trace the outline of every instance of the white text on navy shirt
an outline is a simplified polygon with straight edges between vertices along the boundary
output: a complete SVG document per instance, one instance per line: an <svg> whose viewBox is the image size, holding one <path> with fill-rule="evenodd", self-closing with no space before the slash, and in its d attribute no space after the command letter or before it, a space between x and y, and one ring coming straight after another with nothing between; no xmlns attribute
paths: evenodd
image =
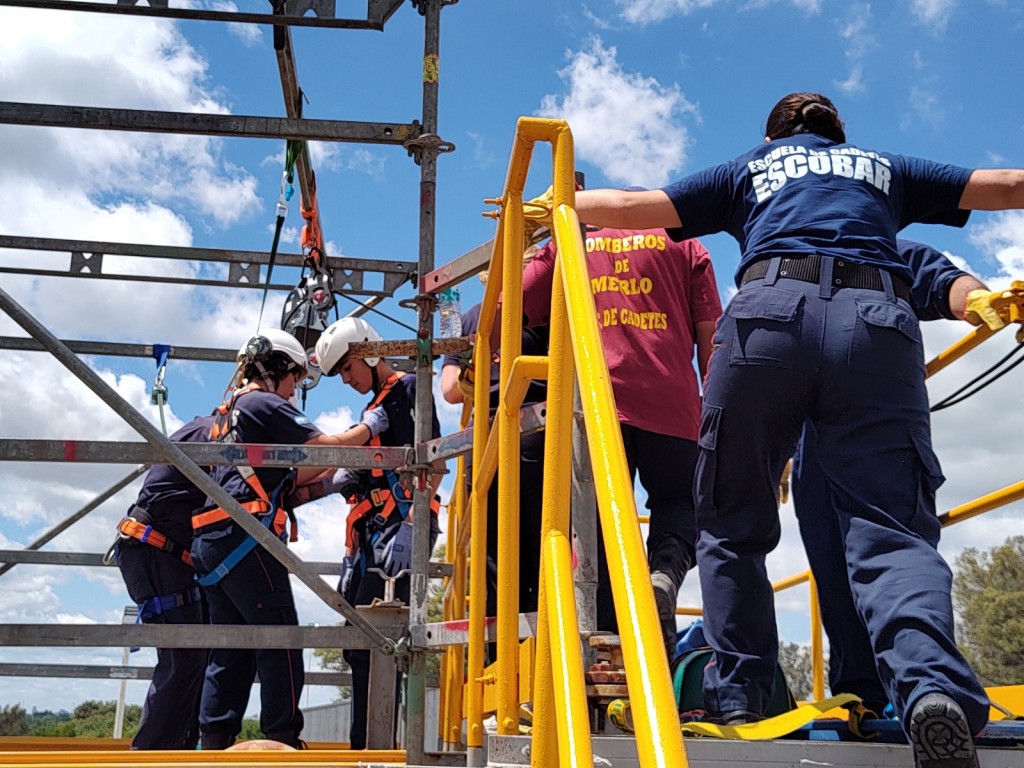
<svg viewBox="0 0 1024 768"><path fill-rule="evenodd" d="M777 191L790 179L798 179L810 173L819 175L830 174L840 177L863 181L873 185L884 193L888 195L892 174L889 160L873 152L868 152L852 147L836 147L825 150L816 150L797 145L780 145L764 156L748 163L748 169L753 175L752 182L757 202L761 202Z"/></svg>

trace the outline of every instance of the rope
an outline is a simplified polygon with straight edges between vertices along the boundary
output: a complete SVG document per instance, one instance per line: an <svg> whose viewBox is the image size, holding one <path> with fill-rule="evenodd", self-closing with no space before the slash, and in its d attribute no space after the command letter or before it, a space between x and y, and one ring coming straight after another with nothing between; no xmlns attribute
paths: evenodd
<svg viewBox="0 0 1024 768"><path fill-rule="evenodd" d="M1023 357L1006 366L1003 370L997 370L1015 355L1024 350L1024 342L1021 342L998 361L980 374L930 408L933 413L960 403L989 386L1024 361ZM991 376L986 380L981 382L986 376ZM979 384L971 389L975 384Z"/></svg>
<svg viewBox="0 0 1024 768"><path fill-rule="evenodd" d="M287 205L294 193L293 181L295 161L302 148L302 143L289 140L286 144L286 155L280 188L279 199L275 207L276 219L275 230L269 257L267 277L262 297L260 311L257 326L257 331L261 325L266 302L284 223L287 215Z"/></svg>
<svg viewBox="0 0 1024 768"><path fill-rule="evenodd" d="M336 295L340 296L360 306L369 311L373 312L398 325L411 331L415 334L418 334L418 329L411 326L371 306L366 306L363 302L358 299L339 291L335 291Z"/></svg>

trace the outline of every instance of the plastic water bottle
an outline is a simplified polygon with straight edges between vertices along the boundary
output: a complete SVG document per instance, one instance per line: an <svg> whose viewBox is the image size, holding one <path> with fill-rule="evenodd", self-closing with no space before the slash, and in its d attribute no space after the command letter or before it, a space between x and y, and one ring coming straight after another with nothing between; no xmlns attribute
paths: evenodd
<svg viewBox="0 0 1024 768"><path fill-rule="evenodd" d="M440 334L442 338L458 337L462 335L462 327L460 301L460 293L458 287L453 287L441 291L439 295L438 309L440 317Z"/></svg>

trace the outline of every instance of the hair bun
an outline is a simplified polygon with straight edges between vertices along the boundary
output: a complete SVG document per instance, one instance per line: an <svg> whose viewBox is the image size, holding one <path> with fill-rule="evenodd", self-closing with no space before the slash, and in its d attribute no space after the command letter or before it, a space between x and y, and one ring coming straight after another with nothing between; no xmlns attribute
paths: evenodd
<svg viewBox="0 0 1024 768"><path fill-rule="evenodd" d="M811 101L803 105L800 110L801 115L805 121L824 119L830 121L834 120L836 116L836 112L823 103L815 101Z"/></svg>

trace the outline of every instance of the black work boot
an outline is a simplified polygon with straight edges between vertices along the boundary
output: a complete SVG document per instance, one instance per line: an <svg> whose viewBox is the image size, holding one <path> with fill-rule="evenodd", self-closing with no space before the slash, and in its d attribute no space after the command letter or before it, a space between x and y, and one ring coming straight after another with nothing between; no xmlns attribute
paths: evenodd
<svg viewBox="0 0 1024 768"><path fill-rule="evenodd" d="M709 713L703 718L703 722L725 726L735 726L748 724L758 722L764 718L758 713L743 709L717 713Z"/></svg>
<svg viewBox="0 0 1024 768"><path fill-rule="evenodd" d="M911 711L909 726L910 741L914 752L915 768L980 768L967 719L959 705L950 697L940 693L932 693L924 696L915 703Z"/></svg>
<svg viewBox="0 0 1024 768"><path fill-rule="evenodd" d="M229 734L223 733L212 733L202 732L200 736L200 750L225 750L234 744L235 737Z"/></svg>
<svg viewBox="0 0 1024 768"><path fill-rule="evenodd" d="M651 577L665 649L670 663L674 660L675 653L677 630L675 609L680 585L676 584L674 579L669 573L662 571L652 571Z"/></svg>
<svg viewBox="0 0 1024 768"><path fill-rule="evenodd" d="M285 731L283 732L272 732L263 734L266 739L282 743L297 749L307 749L308 745L300 738L298 733L291 731Z"/></svg>

